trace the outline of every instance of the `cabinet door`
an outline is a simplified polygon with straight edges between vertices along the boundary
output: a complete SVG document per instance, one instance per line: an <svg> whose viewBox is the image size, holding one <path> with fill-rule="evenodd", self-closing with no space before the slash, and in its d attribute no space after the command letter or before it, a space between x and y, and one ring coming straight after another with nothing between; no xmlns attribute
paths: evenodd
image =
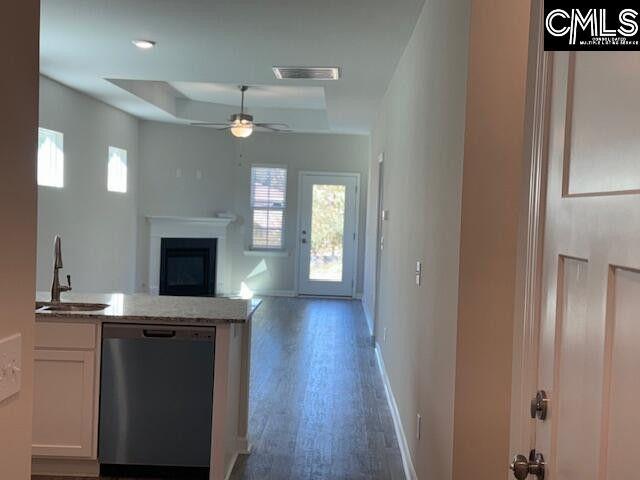
<svg viewBox="0 0 640 480"><path fill-rule="evenodd" d="M44 350L35 350L34 385L33 448L32 454L42 456L93 458L94 414L95 351Z"/></svg>

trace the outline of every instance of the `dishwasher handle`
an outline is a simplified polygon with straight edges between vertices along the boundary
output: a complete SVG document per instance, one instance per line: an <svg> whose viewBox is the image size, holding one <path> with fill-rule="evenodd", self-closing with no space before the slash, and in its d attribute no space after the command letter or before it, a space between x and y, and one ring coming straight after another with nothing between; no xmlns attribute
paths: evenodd
<svg viewBox="0 0 640 480"><path fill-rule="evenodd" d="M143 333L144 337L151 338L172 338L176 336L176 330L150 329L143 329Z"/></svg>
<svg viewBox="0 0 640 480"><path fill-rule="evenodd" d="M149 341L158 340L180 340L205 341L212 342L215 338L215 326L209 326L198 327L171 325L151 324L151 325L112 323L104 323L102 329L102 337L103 341L116 340L125 340L148 339Z"/></svg>

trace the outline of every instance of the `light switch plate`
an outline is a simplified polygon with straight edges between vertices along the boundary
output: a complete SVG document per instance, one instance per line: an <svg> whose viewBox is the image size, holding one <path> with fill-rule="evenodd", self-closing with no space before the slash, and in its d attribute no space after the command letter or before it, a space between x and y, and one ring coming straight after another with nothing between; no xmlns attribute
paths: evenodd
<svg viewBox="0 0 640 480"><path fill-rule="evenodd" d="M0 402L20 392L22 375L21 354L21 335L17 334L0 340Z"/></svg>

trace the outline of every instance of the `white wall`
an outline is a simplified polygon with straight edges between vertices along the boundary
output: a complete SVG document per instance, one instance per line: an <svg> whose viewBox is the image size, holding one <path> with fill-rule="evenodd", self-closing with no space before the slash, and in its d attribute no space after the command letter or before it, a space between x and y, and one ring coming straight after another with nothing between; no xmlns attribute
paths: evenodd
<svg viewBox="0 0 640 480"><path fill-rule="evenodd" d="M366 279L364 301L370 316L373 311L376 244L375 225L378 155L384 151L384 208L389 210L389 219L383 223L385 242L381 263L379 314L375 321L376 340L380 346L418 478L449 479L452 474L454 385L455 376L461 193L465 115L469 8L469 0L431 0L426 3L384 98L372 136L371 175L367 232ZM423 261L423 277L421 286L416 286L414 279L416 261ZM416 416L422 414L422 437L416 440ZM382 338L386 328L386 343Z"/></svg>
<svg viewBox="0 0 640 480"><path fill-rule="evenodd" d="M62 238L64 269L63 274L71 274L74 290L81 292L133 291L135 282L138 141L138 121L134 117L42 76L40 80L40 126L62 132L64 136L64 188L38 187L38 200L37 289L48 291L51 285L53 245L54 235L59 234ZM107 191L107 152L110 145L126 149L128 153L128 192L124 194Z"/></svg>
<svg viewBox="0 0 640 480"><path fill-rule="evenodd" d="M31 478L31 454L33 382L34 302L36 234L36 188L35 184L36 132L38 109L38 60L39 2L35 0L4 3L0 20L0 56L5 74L0 77L0 89L3 93L2 102L0 160L3 170L0 191L0 217L2 221L2 234L0 238L0 302L2 309L0 316L0 340L18 333L21 337L21 361L22 379L20 392L0 402L0 480L27 480Z"/></svg>
<svg viewBox="0 0 640 480"><path fill-rule="evenodd" d="M140 127L140 149L141 153L137 289L146 291L148 260L148 227L143 217L150 215L210 216L219 211L230 211L239 215L239 221L229 227L228 251L231 270L230 289L237 292L242 281L258 293L290 293L294 291L297 206L297 193L298 172L302 170L356 172L362 175L360 220L361 232L364 232L366 188L368 174L369 136L302 134L266 134L256 133L247 139L237 140L226 132L155 122L143 121ZM255 163L287 164L288 172L285 248L289 257L247 256L243 253L250 245L250 210L249 206L250 166ZM362 291L364 251L364 233L360 238L357 291ZM260 274L249 276L258 265ZM181 177L176 176L177 169L181 169Z"/></svg>
<svg viewBox="0 0 640 480"><path fill-rule="evenodd" d="M235 146L228 133L207 129L156 122L140 121L140 161L138 227L137 274L136 290L146 292L148 287L149 227L145 217L149 215L202 216L213 216L216 211L233 210L234 176L235 172L234 159ZM196 175L198 171L202 174L199 180ZM182 173L177 174L178 168Z"/></svg>
<svg viewBox="0 0 640 480"><path fill-rule="evenodd" d="M525 132L529 130L525 110L529 47L529 30L532 6L537 10L540 2L498 0L490 2L473 2L471 16L461 232L456 381L454 462L453 479L493 480L507 478L506 466L514 453L510 451L512 371L520 371L521 365L515 365L514 346L523 354L522 341L514 337L514 326L522 321L517 312L515 300L526 290L518 291L519 270L524 269L524 256L519 256L519 237L527 246L526 231L530 202L530 179L523 168L525 154L529 159L532 152L525 147ZM517 412L522 413L522 403L514 403ZM531 422L529 418L521 418L522 422ZM527 397L535 392L523 392Z"/></svg>

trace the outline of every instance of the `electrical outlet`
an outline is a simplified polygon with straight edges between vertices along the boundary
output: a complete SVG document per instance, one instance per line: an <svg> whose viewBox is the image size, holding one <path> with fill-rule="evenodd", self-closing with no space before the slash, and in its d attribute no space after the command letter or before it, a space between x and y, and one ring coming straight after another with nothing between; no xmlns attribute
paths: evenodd
<svg viewBox="0 0 640 480"><path fill-rule="evenodd" d="M422 418L421 414L418 413L417 415L416 426L416 439L419 440L420 440L421 436L421 424Z"/></svg>
<svg viewBox="0 0 640 480"><path fill-rule="evenodd" d="M0 340L0 402L20 392L22 375L21 364L21 335L17 334Z"/></svg>
<svg viewBox="0 0 640 480"><path fill-rule="evenodd" d="M177 168L176 171L176 178L181 178L182 176L182 170L181 168Z"/></svg>
<svg viewBox="0 0 640 480"><path fill-rule="evenodd" d="M201 178L202 180L202 171L198 169L197 171L196 169L196 179L200 180Z"/></svg>
<svg viewBox="0 0 640 480"><path fill-rule="evenodd" d="M416 285L419 286L421 285L422 271L422 265L421 261L417 261L416 263L415 278Z"/></svg>

